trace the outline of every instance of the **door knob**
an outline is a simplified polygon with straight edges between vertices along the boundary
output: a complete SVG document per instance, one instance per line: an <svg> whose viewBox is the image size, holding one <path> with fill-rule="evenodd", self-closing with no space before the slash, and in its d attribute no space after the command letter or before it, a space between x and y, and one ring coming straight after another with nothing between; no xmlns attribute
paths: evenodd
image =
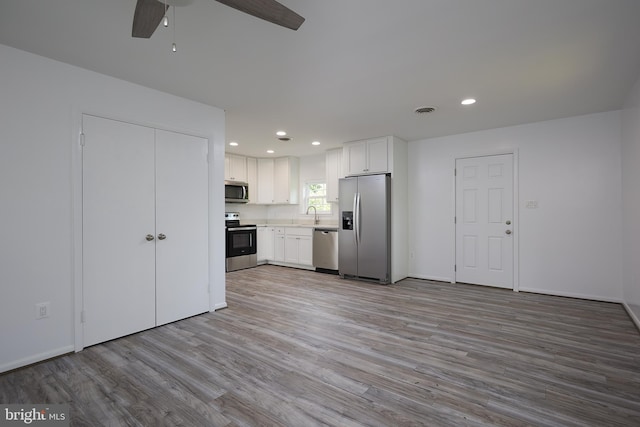
<svg viewBox="0 0 640 427"><path fill-rule="evenodd" d="M510 230L506 230L506 234L509 235L513 232Z"/></svg>
<svg viewBox="0 0 640 427"><path fill-rule="evenodd" d="M154 236L150 234L147 234L145 238L146 238L147 241L152 241L154 240Z"/></svg>
<svg viewBox="0 0 640 427"><path fill-rule="evenodd" d="M506 223L506 225L511 225L511 221L509 220L507 220Z"/></svg>
<svg viewBox="0 0 640 427"><path fill-rule="evenodd" d="M160 240L164 240L166 239L166 235L165 235L161 233L161 234L158 235L158 239Z"/></svg>

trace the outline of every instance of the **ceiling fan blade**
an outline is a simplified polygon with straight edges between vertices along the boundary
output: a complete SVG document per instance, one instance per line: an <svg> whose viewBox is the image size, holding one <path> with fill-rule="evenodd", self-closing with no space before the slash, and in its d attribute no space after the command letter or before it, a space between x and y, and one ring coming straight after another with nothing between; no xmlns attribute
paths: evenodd
<svg viewBox="0 0 640 427"><path fill-rule="evenodd" d="M166 12L164 4L157 0L138 0L135 9L132 30L132 37L143 38L150 38L160 23Z"/></svg>
<svg viewBox="0 0 640 427"><path fill-rule="evenodd" d="M296 31L306 19L304 18L278 2L274 0L215 0L233 8L267 21Z"/></svg>

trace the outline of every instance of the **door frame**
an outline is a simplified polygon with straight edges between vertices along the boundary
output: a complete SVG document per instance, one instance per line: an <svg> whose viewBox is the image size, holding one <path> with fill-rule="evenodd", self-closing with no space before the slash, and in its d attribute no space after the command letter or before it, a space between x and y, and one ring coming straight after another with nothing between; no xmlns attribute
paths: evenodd
<svg viewBox="0 0 640 427"><path fill-rule="evenodd" d="M455 155L451 159L452 194L451 203L451 209L454 219L456 214L456 182L457 178L455 172L457 159L462 159L480 157L485 157L508 154L513 156L513 238L513 292L519 292L519 231L520 227L519 206L519 148L510 148L512 149L496 150L466 151ZM452 235L453 243L452 248L451 283L457 283L456 261L456 235L457 225L452 218L453 225L452 230Z"/></svg>

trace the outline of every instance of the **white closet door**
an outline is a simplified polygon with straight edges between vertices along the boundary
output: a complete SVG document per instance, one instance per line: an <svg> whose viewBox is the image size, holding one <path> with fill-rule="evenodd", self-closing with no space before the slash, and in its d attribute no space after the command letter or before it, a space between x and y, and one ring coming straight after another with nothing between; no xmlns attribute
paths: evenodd
<svg viewBox="0 0 640 427"><path fill-rule="evenodd" d="M209 310L208 244L208 173L207 156L208 144L206 139L166 131L156 130L156 298L157 324L160 325L205 312Z"/></svg>
<svg viewBox="0 0 640 427"><path fill-rule="evenodd" d="M83 130L85 137L85 145L83 149L83 271L84 347L153 327L156 323L155 312L155 240L147 241L146 235L155 236L154 163L154 129L87 115L83 115Z"/></svg>

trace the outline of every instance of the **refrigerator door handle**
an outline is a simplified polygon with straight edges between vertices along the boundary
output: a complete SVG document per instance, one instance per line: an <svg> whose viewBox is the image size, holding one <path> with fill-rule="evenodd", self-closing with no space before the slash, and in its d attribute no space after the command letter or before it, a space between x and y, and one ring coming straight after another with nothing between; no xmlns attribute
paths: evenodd
<svg viewBox="0 0 640 427"><path fill-rule="evenodd" d="M352 224L354 232L354 238L356 243L356 245L358 240L357 231L357 219L356 221L357 215L357 199L358 193L354 193L353 198L353 206L352 210L353 214L353 219L352 217L353 224Z"/></svg>
<svg viewBox="0 0 640 427"><path fill-rule="evenodd" d="M359 246L360 242L360 193L356 193L354 201L355 206L354 211L354 226L355 232L356 242Z"/></svg>

